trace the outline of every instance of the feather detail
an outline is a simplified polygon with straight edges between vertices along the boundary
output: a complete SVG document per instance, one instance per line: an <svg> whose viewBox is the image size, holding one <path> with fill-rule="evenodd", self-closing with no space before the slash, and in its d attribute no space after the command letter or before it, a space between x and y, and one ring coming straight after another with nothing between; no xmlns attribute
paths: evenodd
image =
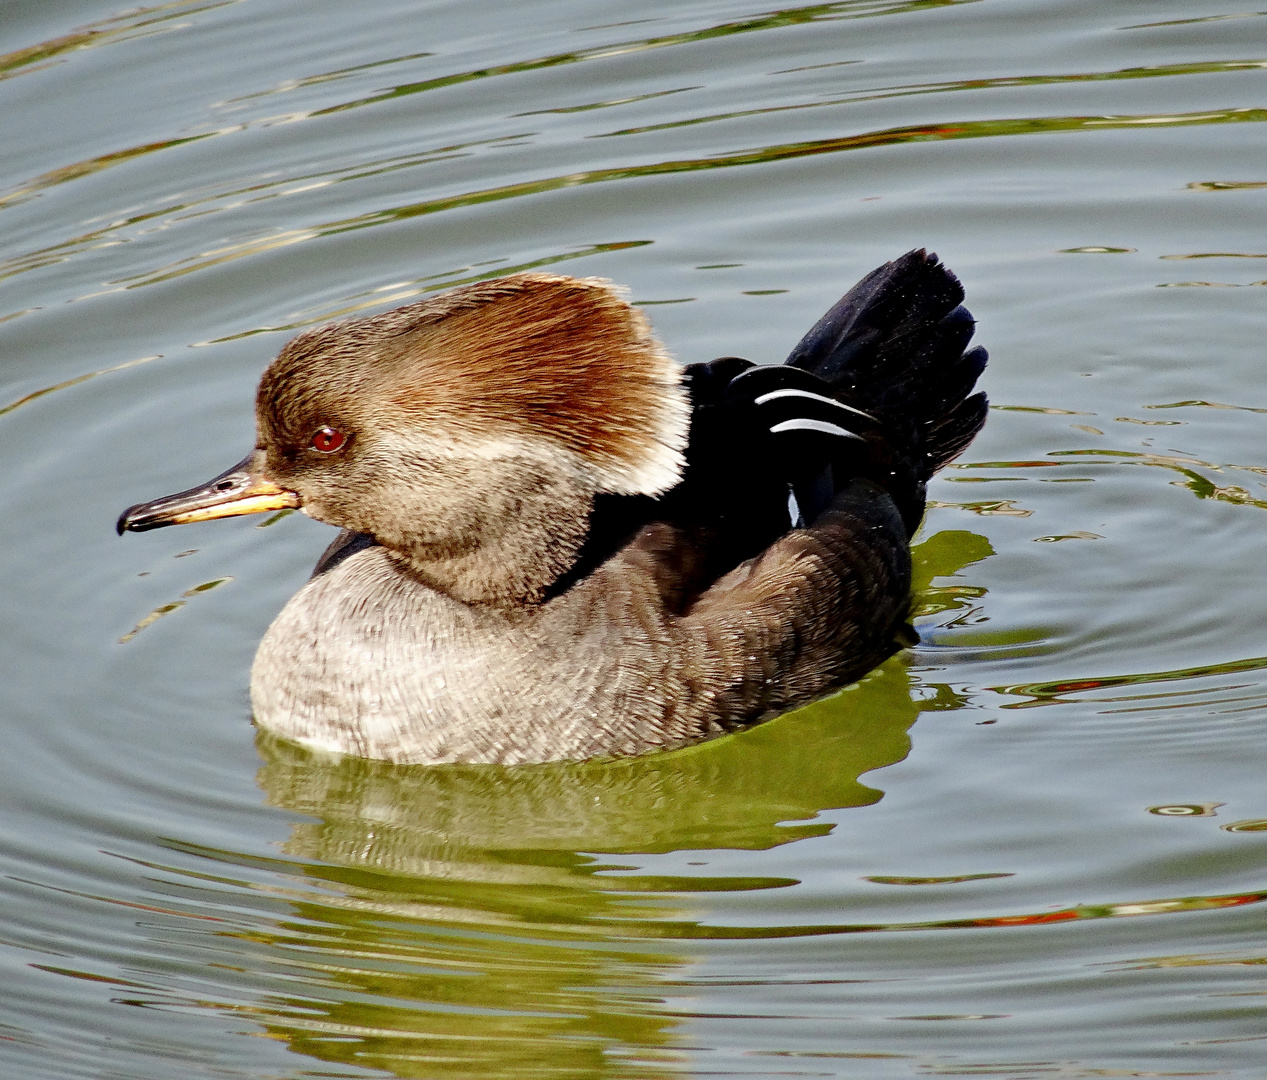
<svg viewBox="0 0 1267 1080"><path fill-rule="evenodd" d="M689 397L681 383L681 370L653 334L645 318L609 280L523 273L455 289L448 293L372 317L335 324L301 334L285 347L260 385L261 404L288 400L301 412L308 382L326 394L343 379L349 410L361 402L382 402L382 414L365 418L378 426L406 423L466 442L507 436L549 440L571 452L594 479L597 490L618 494L659 494L680 480L690 417Z"/></svg>

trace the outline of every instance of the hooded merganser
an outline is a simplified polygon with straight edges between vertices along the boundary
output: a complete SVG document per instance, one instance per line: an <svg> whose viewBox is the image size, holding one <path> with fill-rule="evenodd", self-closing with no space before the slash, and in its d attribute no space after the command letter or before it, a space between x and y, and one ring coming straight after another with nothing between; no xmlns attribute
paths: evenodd
<svg viewBox="0 0 1267 1080"><path fill-rule="evenodd" d="M971 392L988 356L980 346L964 352L975 328L956 277L919 249L873 271L832 308L778 367L729 357L680 369L654 338L643 316L607 281L527 272L467 286L386 313L312 329L290 341L262 376L256 401L257 444L245 460L203 486L126 510L119 533L290 507L344 529L265 634L251 672L251 706L260 726L308 746L400 763L529 762L629 754L682 745L767 718L854 681L900 648L909 607L910 539L924 512L926 481L967 446L985 421L986 397Z"/></svg>

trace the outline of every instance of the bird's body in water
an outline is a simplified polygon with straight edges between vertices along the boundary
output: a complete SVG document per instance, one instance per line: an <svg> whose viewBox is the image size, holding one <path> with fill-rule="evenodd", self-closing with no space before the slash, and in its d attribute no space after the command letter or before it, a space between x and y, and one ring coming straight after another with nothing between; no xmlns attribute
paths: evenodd
<svg viewBox="0 0 1267 1080"><path fill-rule="evenodd" d="M257 446L244 462L202 487L126 510L120 532L290 506L342 528L308 582L276 618L259 647L250 679L253 711L261 726L312 747L398 762L528 762L633 754L687 743L771 717L857 679L897 649L909 607L910 539L923 514L927 479L966 447L985 420L986 398L972 389L987 360L983 348L965 350L974 330L959 283L933 256L917 250L874 271L834 306L780 365L761 367L733 357L680 369L652 336L643 316L606 281L529 273L473 285L384 314L311 330L290 341L262 378L257 398Z"/></svg>

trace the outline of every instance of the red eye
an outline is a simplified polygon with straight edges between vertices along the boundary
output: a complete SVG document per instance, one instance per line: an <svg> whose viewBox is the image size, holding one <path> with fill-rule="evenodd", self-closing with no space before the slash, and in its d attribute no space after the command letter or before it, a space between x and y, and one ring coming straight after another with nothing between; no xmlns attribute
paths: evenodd
<svg viewBox="0 0 1267 1080"><path fill-rule="evenodd" d="M329 426L323 426L314 433L311 444L314 449L322 453L333 453L345 445L347 437L344 433Z"/></svg>

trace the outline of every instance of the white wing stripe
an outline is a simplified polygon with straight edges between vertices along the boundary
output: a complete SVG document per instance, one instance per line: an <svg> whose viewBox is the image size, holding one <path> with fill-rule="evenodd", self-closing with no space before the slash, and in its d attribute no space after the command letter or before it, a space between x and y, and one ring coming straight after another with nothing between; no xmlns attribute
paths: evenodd
<svg viewBox="0 0 1267 1080"><path fill-rule="evenodd" d="M791 397L806 399L829 405L863 417L869 420L875 421L874 417L867 413L855 408L846 405L831 398L808 391L792 388L785 388L765 393L755 398L755 404L762 405L770 401Z"/></svg>
<svg viewBox="0 0 1267 1080"><path fill-rule="evenodd" d="M772 435L792 431L811 431L844 437L860 441L864 441L861 436L831 423L807 418L799 418L782 422L774 425L769 429Z"/></svg>
<svg viewBox="0 0 1267 1080"><path fill-rule="evenodd" d="M791 528L797 528L803 526L803 516L801 509L794 493L789 488L788 499L788 509Z"/></svg>

